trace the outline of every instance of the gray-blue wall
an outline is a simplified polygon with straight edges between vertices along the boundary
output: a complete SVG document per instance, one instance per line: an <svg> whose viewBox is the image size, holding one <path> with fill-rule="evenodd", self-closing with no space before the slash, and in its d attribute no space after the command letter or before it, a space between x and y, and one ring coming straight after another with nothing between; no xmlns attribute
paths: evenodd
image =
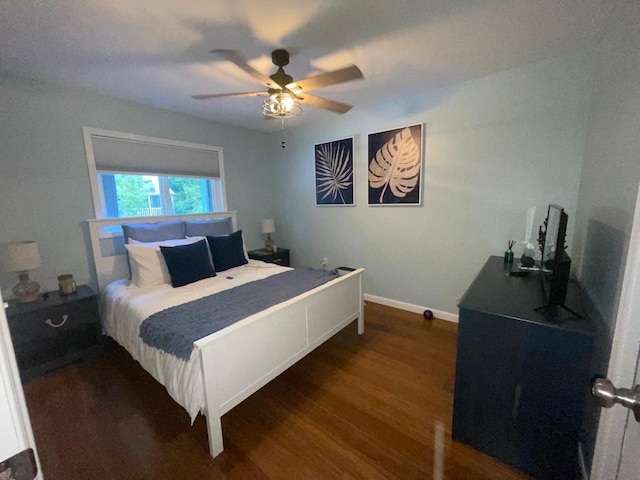
<svg viewBox="0 0 640 480"><path fill-rule="evenodd" d="M573 258L578 261L578 277L592 303L591 317L597 321L596 350L592 372L606 375L618 311L618 307L640 180L640 32L638 25L640 6L637 2L618 3L610 25L595 55L587 137L578 200ZM600 409L593 401L588 401L583 443L586 461L589 466L594 450ZM616 472L593 472L603 478L614 477Z"/></svg>
<svg viewBox="0 0 640 480"><path fill-rule="evenodd" d="M223 147L227 185L228 209L238 211L239 226L244 230L249 248L258 248L262 241L259 231L260 219L272 215L273 207L272 171L264 154L268 136L262 133L221 124L116 99L75 88L64 87L0 75L0 110L2 114L2 125L0 129L0 242L19 240L37 240L43 265L30 275L41 284L43 291L57 289L57 274L72 273L78 282L96 285L88 239L85 232L85 220L94 217L94 213L81 127L86 126ZM1 274L0 283L5 297L10 296L10 287L17 282L17 274Z"/></svg>
<svg viewBox="0 0 640 480"><path fill-rule="evenodd" d="M621 281L630 236L640 177L640 50L640 33L637 23L640 13L640 4L627 9L617 9L617 14L612 20L612 26L603 39L594 61L593 90L590 106L588 131L578 201L575 250L582 260L579 276L606 322L613 331Z"/></svg>
<svg viewBox="0 0 640 480"><path fill-rule="evenodd" d="M405 99L367 110L355 108L346 115L332 117L326 122L287 131L287 149L279 147L279 134L272 134L271 145L274 155L278 155L275 200L278 244L291 248L294 263L319 266L322 258L327 256L330 267L346 265L367 267L365 292L376 296L451 313L457 313L456 304L489 255L502 255L509 239L524 240L527 207L537 206L534 237L545 216L548 203L555 202L566 208L572 221L575 216L585 141L590 84L590 67L583 60L546 61ZM422 206L367 206L367 167L370 160L367 150L367 134L419 123L424 124L424 177ZM315 207L314 144L346 137L355 136L355 207ZM520 244L516 248L517 257L523 252ZM574 231L570 223L569 240Z"/></svg>

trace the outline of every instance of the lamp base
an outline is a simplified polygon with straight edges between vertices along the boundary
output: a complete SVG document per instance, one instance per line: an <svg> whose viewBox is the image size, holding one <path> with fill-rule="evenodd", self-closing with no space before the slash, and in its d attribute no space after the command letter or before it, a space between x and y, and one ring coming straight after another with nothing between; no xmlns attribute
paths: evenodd
<svg viewBox="0 0 640 480"><path fill-rule="evenodd" d="M268 252L276 252L277 248L275 243L270 234L267 234L267 238L265 242L265 250Z"/></svg>
<svg viewBox="0 0 640 480"><path fill-rule="evenodd" d="M37 282L29 280L29 276L28 273L19 273L20 282L11 289L13 294L20 303L30 303L39 299L40 286Z"/></svg>

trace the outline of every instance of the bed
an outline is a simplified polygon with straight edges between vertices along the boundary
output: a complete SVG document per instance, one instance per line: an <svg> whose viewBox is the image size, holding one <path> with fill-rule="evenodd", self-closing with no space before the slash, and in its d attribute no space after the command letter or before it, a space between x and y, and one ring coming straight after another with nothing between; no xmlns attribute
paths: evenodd
<svg viewBox="0 0 640 480"><path fill-rule="evenodd" d="M140 218L87 220L98 282L101 293L101 315L104 331L121 345L157 380L164 385L170 396L186 409L192 420L201 412L206 416L210 455L215 457L224 451L220 417L357 318L358 334L364 333L362 276L364 269L356 269L292 298L252 314L222 329L194 341L191 354L184 360L141 341L139 337L140 325L145 318L174 305L179 305L218 291L222 292L258 279L267 279L290 269L252 260L224 271L214 277L176 288L166 284L130 288L128 258L119 242L123 242L122 233L113 233L122 224L143 227L151 222L171 222L178 221L205 226L210 222L226 222L229 233L237 231L236 211L224 213Z"/></svg>

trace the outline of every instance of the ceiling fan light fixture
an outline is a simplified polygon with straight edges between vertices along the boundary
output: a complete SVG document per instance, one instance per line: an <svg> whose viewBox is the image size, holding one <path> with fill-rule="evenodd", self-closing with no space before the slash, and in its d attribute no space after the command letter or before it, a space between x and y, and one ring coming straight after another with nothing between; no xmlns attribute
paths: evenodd
<svg viewBox="0 0 640 480"><path fill-rule="evenodd" d="M290 94L286 92L279 92L271 95L264 100L262 108L262 113L267 116L277 118L289 118L302 114L302 108L299 102Z"/></svg>

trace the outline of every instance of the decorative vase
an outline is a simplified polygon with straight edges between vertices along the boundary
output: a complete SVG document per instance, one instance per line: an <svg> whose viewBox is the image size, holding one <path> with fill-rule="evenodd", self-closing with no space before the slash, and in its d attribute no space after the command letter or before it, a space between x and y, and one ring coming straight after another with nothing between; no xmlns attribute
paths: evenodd
<svg viewBox="0 0 640 480"><path fill-rule="evenodd" d="M512 250L506 250L504 254L504 263L510 264L513 263L514 258L514 254Z"/></svg>
<svg viewBox="0 0 640 480"><path fill-rule="evenodd" d="M276 252L277 248L275 243L270 234L267 234L267 238L265 242L265 250L268 252Z"/></svg>

